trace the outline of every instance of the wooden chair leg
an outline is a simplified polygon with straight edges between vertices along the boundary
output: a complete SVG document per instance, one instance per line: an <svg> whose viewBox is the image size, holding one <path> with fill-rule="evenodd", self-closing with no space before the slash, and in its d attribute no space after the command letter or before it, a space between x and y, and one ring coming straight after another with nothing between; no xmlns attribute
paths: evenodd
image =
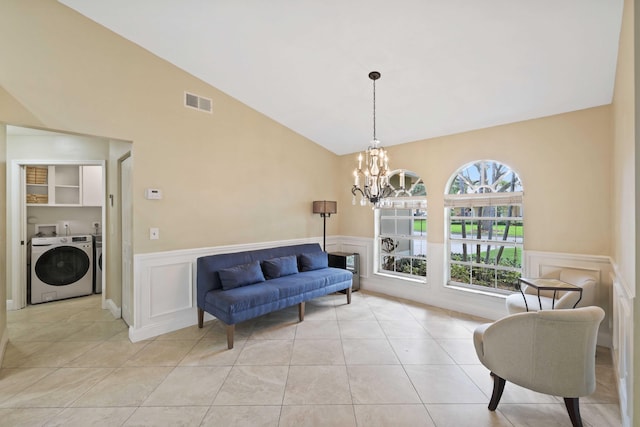
<svg viewBox="0 0 640 427"><path fill-rule="evenodd" d="M198 324L199 328L203 328L204 318L204 310L199 308L197 309L198 315Z"/></svg>
<svg viewBox="0 0 640 427"><path fill-rule="evenodd" d="M227 325L227 337L228 349L233 349L234 343L234 335L235 325L233 324L231 325Z"/></svg>
<svg viewBox="0 0 640 427"><path fill-rule="evenodd" d="M573 427L583 427L579 407L579 398L564 398L565 405L567 409Z"/></svg>
<svg viewBox="0 0 640 427"><path fill-rule="evenodd" d="M347 304L351 304L351 299L352 287L350 287L346 289L347 303Z"/></svg>
<svg viewBox="0 0 640 427"><path fill-rule="evenodd" d="M491 399L488 408L489 410L494 411L497 407L503 393L506 381L491 371L491 375L494 380L494 385Z"/></svg>
<svg viewBox="0 0 640 427"><path fill-rule="evenodd" d="M304 319L305 309L305 303L304 301L300 303L299 304L298 308L299 314L299 320L301 323Z"/></svg>

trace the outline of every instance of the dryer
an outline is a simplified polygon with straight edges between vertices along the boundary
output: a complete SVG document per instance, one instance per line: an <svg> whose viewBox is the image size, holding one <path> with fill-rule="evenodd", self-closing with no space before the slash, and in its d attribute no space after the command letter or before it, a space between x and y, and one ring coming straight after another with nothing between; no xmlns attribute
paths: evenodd
<svg viewBox="0 0 640 427"><path fill-rule="evenodd" d="M93 291L97 294L102 293L102 267L103 269L102 260L102 235L93 235L93 260L94 264L93 275L94 275L93 282Z"/></svg>
<svg viewBox="0 0 640 427"><path fill-rule="evenodd" d="M93 240L91 235L78 235L76 236L34 237L31 241L31 267L29 297L29 303L34 304L92 294L93 290Z"/></svg>

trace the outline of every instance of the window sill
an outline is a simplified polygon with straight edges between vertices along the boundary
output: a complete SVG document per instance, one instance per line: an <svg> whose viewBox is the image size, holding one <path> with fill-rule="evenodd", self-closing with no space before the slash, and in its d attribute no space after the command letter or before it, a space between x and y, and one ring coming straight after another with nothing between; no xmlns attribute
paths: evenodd
<svg viewBox="0 0 640 427"><path fill-rule="evenodd" d="M481 295L503 299L503 300L507 298L508 294L497 293L484 291L477 289L468 288L463 286L458 285L450 282L445 285L445 288L474 294Z"/></svg>
<svg viewBox="0 0 640 427"><path fill-rule="evenodd" d="M395 279L412 283L423 285L427 284L427 280L425 279L419 279L408 277L390 274L378 272L377 271L374 275L387 278Z"/></svg>

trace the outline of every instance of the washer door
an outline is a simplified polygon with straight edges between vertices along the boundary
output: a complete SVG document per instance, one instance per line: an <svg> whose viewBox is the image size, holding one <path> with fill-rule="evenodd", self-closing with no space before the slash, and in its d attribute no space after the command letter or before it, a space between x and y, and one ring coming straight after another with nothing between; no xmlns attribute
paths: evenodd
<svg viewBox="0 0 640 427"><path fill-rule="evenodd" d="M75 283L86 275L90 267L90 258L84 251L76 247L70 246L60 246L47 251L40 256L37 261L35 267L36 276L44 283L54 286L65 286Z"/></svg>

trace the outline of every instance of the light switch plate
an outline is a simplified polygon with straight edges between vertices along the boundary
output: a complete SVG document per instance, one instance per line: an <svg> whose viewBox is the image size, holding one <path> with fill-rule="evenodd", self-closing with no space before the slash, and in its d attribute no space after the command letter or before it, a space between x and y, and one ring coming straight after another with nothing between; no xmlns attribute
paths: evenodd
<svg viewBox="0 0 640 427"><path fill-rule="evenodd" d="M145 198L149 200L158 200L162 199L162 191L159 189L147 188L145 191Z"/></svg>
<svg viewBox="0 0 640 427"><path fill-rule="evenodd" d="M150 227L150 234L149 236L150 240L155 240L159 239L159 228L152 227L151 229Z"/></svg>

